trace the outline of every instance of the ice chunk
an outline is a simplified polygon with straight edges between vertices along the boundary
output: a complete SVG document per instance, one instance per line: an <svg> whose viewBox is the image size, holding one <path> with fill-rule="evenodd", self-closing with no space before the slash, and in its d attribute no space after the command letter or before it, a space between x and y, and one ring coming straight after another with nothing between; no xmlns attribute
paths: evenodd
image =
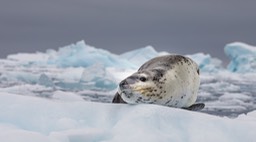
<svg viewBox="0 0 256 142"><path fill-rule="evenodd" d="M146 47L134 50L121 54L120 57L123 58L127 59L127 60L136 65L138 66L136 67L139 67L144 63L149 60L155 57L162 55L166 55L169 53L165 52L161 52L159 53L151 46L146 46Z"/></svg>
<svg viewBox="0 0 256 142"><path fill-rule="evenodd" d="M208 54L201 53L197 53L192 55L186 55L195 61L198 65L200 69L200 71L205 72L216 72L223 69L222 65L222 61L217 58L213 58Z"/></svg>
<svg viewBox="0 0 256 142"><path fill-rule="evenodd" d="M54 87L54 83L52 81L47 75L43 73L43 74L40 75L38 82L38 84L48 87Z"/></svg>
<svg viewBox="0 0 256 142"><path fill-rule="evenodd" d="M109 73L108 72L105 67L101 64L95 64L86 68L85 68L80 80L80 83L82 83L86 86L88 86L85 88L92 89L96 89L103 90L101 89L111 90L115 89L117 86L117 84L114 77Z"/></svg>
<svg viewBox="0 0 256 142"><path fill-rule="evenodd" d="M251 97L244 95L240 93L226 93L218 99L221 101L230 101L237 100L248 101L252 99Z"/></svg>
<svg viewBox="0 0 256 142"><path fill-rule="evenodd" d="M59 50L55 52L53 51L49 51L47 52L52 54L51 55L48 60L48 63L56 65L60 67L87 67L97 63L101 63L102 64L106 67L128 68L134 68L135 66L126 60L122 59L118 56L107 51L102 49L98 49L88 45L86 45L84 41L80 41L75 44L71 44L71 45L60 48L59 49Z"/></svg>
<svg viewBox="0 0 256 142"><path fill-rule="evenodd" d="M110 68L106 68L106 71L111 74L111 76L115 78L115 81L116 79L118 83L119 82L131 75L137 71L136 69L124 69Z"/></svg>
<svg viewBox="0 0 256 142"><path fill-rule="evenodd" d="M23 65L45 65L49 57L49 55L44 53L38 52L34 53L21 53L9 55L7 56L7 60L15 61L17 63Z"/></svg>
<svg viewBox="0 0 256 142"><path fill-rule="evenodd" d="M39 75L31 72L17 71L10 71L8 72L3 72L2 77L1 75L1 79L5 79L6 81L19 82L27 83L32 84L36 84L39 78Z"/></svg>
<svg viewBox="0 0 256 142"><path fill-rule="evenodd" d="M233 72L245 73L252 72L256 72L256 47L243 43L239 42L235 42L233 43L227 44L224 49L225 53L231 60L228 66L228 70L232 71Z"/></svg>
<svg viewBox="0 0 256 142"><path fill-rule="evenodd" d="M102 49L98 49L88 45L86 45L84 41L80 41L75 44L73 44L63 47L61 47L56 51L52 49L49 49L44 53L39 52L35 53L21 53L10 55L6 58L10 62L11 60L14 64L18 65L29 66L48 66L50 65L60 67L87 67L97 63L101 63L102 64L106 67L127 68L135 68L136 66L125 59L120 58L120 56L114 54Z"/></svg>

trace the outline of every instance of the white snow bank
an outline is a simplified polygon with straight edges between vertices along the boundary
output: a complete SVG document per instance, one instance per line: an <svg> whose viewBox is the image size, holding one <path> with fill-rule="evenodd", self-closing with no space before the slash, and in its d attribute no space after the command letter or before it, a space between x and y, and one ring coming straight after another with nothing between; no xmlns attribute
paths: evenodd
<svg viewBox="0 0 256 142"><path fill-rule="evenodd" d="M244 115L236 119L222 118L195 112L153 105L121 105L86 102L76 99L71 102L65 99L60 100L51 100L33 97L24 96L5 93L0 93L0 141L17 142L26 142L30 141L45 142L76 142L80 141L109 142L129 142L133 141L150 142L168 142L172 141L179 142L196 142L200 141L215 142L228 142L255 141L256 121L256 112L249 113L249 117Z"/></svg>
<svg viewBox="0 0 256 142"><path fill-rule="evenodd" d="M228 70L232 71L233 72L245 73L250 72L256 72L256 47L243 43L239 42L235 42L233 43L227 44L224 49L225 53L231 60L231 61L228 66Z"/></svg>

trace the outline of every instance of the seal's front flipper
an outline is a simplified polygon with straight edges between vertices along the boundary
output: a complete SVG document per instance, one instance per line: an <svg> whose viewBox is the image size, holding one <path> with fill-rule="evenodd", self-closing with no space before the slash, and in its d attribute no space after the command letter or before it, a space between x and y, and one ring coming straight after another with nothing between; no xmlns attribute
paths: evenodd
<svg viewBox="0 0 256 142"><path fill-rule="evenodd" d="M117 92L114 97L112 101L112 103L126 103L121 97L119 93Z"/></svg>
<svg viewBox="0 0 256 142"><path fill-rule="evenodd" d="M197 111L202 110L205 106L205 104L203 103L196 103L198 104L194 104L187 108L183 108L188 110Z"/></svg>

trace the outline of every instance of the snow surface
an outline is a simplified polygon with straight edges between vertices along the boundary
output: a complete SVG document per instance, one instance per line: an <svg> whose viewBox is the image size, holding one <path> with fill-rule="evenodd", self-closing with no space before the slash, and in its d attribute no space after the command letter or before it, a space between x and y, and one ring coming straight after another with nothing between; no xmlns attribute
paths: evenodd
<svg viewBox="0 0 256 142"><path fill-rule="evenodd" d="M31 141L44 142L80 142L84 141L105 142L129 142L133 141L154 142L167 142L171 141L180 142L196 142L200 141L217 142L239 142L243 141L247 142L251 142L255 140L256 122L256 112L249 113L247 116L243 115L236 119L222 118L195 112L153 105L120 105L88 102L78 99L76 95L72 95L75 99L54 99L46 99L12 94L4 93L0 93L0 141L13 142L27 142Z"/></svg>
<svg viewBox="0 0 256 142"><path fill-rule="evenodd" d="M248 142L255 141L256 109L256 100L255 47L240 43L236 43L228 44L225 48L225 53L230 57L231 61L227 69L223 67L220 60L212 57L208 54L198 53L188 56L197 62L201 70L200 78L201 82L197 102L203 102L207 106L200 112L194 112L154 105L144 105L110 104L119 82L136 71L138 67L146 61L157 56L169 54L166 52L157 52L154 48L150 46L125 53L121 55L116 55L105 50L86 45L83 40L78 43L63 47L56 51L50 49L45 52L29 53L21 53L10 55L5 59L0 59L0 141L16 142L41 141L64 142L92 141L96 142L133 141L164 142L175 141L215 141L244 141Z"/></svg>

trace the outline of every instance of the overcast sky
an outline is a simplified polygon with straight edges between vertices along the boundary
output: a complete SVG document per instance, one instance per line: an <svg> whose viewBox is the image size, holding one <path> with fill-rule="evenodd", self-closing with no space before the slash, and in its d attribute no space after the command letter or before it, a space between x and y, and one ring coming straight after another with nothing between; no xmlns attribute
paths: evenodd
<svg viewBox="0 0 256 142"><path fill-rule="evenodd" d="M134 49L150 45L154 46L157 51L165 51L183 54L191 54L199 52L207 53L226 61L223 51L225 44L235 41L241 41L249 44L256 45L256 0L148 0L0 0L0 58L5 58L8 54L20 52L27 52L44 51L50 48L56 49L62 46L77 42L83 39L88 44L98 48L102 48L118 54Z"/></svg>

